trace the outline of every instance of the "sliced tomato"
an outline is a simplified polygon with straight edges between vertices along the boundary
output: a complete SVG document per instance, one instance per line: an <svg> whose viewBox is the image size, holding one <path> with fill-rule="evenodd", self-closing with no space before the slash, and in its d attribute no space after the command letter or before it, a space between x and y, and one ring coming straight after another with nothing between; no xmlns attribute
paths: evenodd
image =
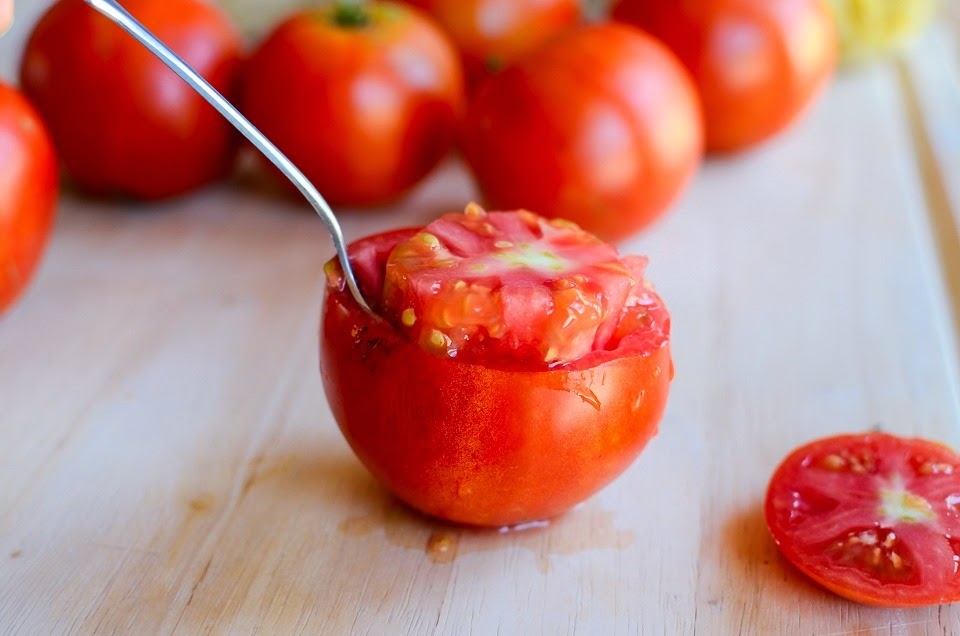
<svg viewBox="0 0 960 636"><path fill-rule="evenodd" d="M771 481L766 499L766 516L769 529L784 555L805 574L835 593L860 603L888 607L910 607L960 601L960 455L943 445L919 439L907 439L879 433L847 435L817 441L796 450L779 466Z"/></svg>
<svg viewBox="0 0 960 636"><path fill-rule="evenodd" d="M539 362L543 365L566 364L594 351L616 347L624 336L652 323L648 290L642 278L646 260L635 257L622 259L615 248L565 220L547 220L527 211L488 213L474 203L462 214L448 214L398 244L386 260L383 288L384 315L427 351L447 356L510 365Z"/></svg>

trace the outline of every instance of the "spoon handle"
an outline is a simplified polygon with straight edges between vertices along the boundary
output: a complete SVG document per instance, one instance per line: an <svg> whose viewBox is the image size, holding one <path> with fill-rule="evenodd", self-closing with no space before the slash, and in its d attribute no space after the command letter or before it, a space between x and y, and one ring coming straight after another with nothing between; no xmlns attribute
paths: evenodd
<svg viewBox="0 0 960 636"><path fill-rule="evenodd" d="M86 3L122 28L154 54L195 90L238 130L288 178L311 204L320 216L331 235L350 292L358 304L371 315L376 315L363 297L348 259L346 242L338 222L330 206L318 191L295 165L227 100L180 57L149 31L115 0L85 0Z"/></svg>

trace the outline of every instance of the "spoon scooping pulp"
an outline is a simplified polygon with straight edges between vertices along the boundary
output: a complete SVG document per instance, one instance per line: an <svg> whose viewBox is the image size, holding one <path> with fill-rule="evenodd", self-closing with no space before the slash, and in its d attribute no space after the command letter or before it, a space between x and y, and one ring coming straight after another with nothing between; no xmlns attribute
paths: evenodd
<svg viewBox="0 0 960 636"><path fill-rule="evenodd" d="M329 204L298 168L227 100L180 57L139 22L115 0L84 0L87 4L122 28L162 61L207 101L283 173L293 183L319 214L331 235L349 291L358 304L371 315L376 315L361 293L348 258L346 243L339 224Z"/></svg>

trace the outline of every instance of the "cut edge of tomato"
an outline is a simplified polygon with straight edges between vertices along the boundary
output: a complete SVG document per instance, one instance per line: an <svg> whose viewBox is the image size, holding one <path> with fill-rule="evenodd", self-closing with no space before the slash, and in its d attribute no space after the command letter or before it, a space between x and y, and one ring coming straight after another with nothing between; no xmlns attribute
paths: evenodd
<svg viewBox="0 0 960 636"><path fill-rule="evenodd" d="M457 360L463 364L475 364L486 367L520 371L579 370L588 369L608 361L627 356L648 356L668 346L670 339L670 316L664 304L648 280L644 279L637 283L639 290L631 305L624 307L612 334L602 348L596 348L573 359L545 363L540 367L531 368L529 357L520 362L499 354L486 359ZM370 302L383 320L401 338L408 339L402 328L387 316L384 310L384 284L387 261L394 247L422 232L424 228L411 227L390 231L360 239L348 245L348 253L364 297ZM323 266L328 286L342 292L346 287L339 261L334 257ZM622 333L619 328L632 320L626 332ZM479 207L472 203L466 210L474 211ZM401 313L396 319L402 323L406 317ZM638 311L630 311L639 308L642 313L638 319ZM673 376L673 364L668 371ZM551 220L551 224L564 221Z"/></svg>

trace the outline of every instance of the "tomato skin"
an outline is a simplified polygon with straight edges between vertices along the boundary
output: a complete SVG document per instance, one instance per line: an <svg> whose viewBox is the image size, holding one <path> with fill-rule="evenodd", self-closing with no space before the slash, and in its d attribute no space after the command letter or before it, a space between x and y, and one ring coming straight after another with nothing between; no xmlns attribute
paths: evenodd
<svg viewBox="0 0 960 636"><path fill-rule="evenodd" d="M0 82L0 314L10 307L30 281L44 251L54 220L59 188L57 159L46 127L26 98L15 89Z"/></svg>
<svg viewBox="0 0 960 636"><path fill-rule="evenodd" d="M815 441L793 451L774 472L766 495L765 514L770 532L785 557L807 576L834 593L859 603L884 607L915 607L960 601L960 515L956 509L960 496L960 455L944 445L926 440L901 438L879 432L862 435L844 435ZM870 549L878 543L853 542L852 547L843 540L862 532L894 537L895 543L883 549L896 551L898 562L880 560L879 575L857 563L857 550ZM886 511L883 489L901 491L916 499L908 504L912 519ZM850 462L841 469L835 465Z"/></svg>
<svg viewBox="0 0 960 636"><path fill-rule="evenodd" d="M673 370L668 342L643 354L617 358L591 367L532 372L499 369L429 354L385 321L373 319L360 309L346 290L328 285L321 325L320 366L327 398L340 428L359 459L384 486L409 505L429 515L464 524L483 526L502 526L555 517L593 494L626 469L656 432L665 407Z"/></svg>
<svg viewBox="0 0 960 636"><path fill-rule="evenodd" d="M452 146L462 112L464 96L462 71L452 44L430 20L411 7L379 1L365 6L371 21L364 27L350 27L333 24L330 12L306 11L293 15L275 29L254 53L246 67L241 102L244 113L302 170L332 204L369 205L386 202L406 192L438 164Z"/></svg>
<svg viewBox="0 0 960 636"><path fill-rule="evenodd" d="M47 122L65 169L76 185L93 194L116 194L149 200L181 195L225 176L232 166L237 137L230 124L161 62L127 34L80 0L60 0L42 17L28 41L21 68L21 84ZM128 0L124 6L226 96L231 97L240 57L240 38L223 14L212 5L200 0Z"/></svg>
<svg viewBox="0 0 960 636"><path fill-rule="evenodd" d="M832 16L820 0L622 0L614 7L613 16L617 19L641 27L666 43L678 56L694 77L703 103L708 151L732 152L758 144L774 136L797 120L826 85L837 63L837 41Z"/></svg>
<svg viewBox="0 0 960 636"><path fill-rule="evenodd" d="M556 35L577 25L582 17L578 0L407 0L407 2L428 12L441 24L457 45L469 78L475 82L509 65L537 48Z"/></svg>
<svg viewBox="0 0 960 636"><path fill-rule="evenodd" d="M547 217L564 217L606 240L622 239L646 226L662 215L691 179L702 159L703 132L696 92L685 71L665 47L638 30L623 25L605 24L581 28L559 37L484 84L471 105L464 129L463 150L491 208L505 209L527 208Z"/></svg>

